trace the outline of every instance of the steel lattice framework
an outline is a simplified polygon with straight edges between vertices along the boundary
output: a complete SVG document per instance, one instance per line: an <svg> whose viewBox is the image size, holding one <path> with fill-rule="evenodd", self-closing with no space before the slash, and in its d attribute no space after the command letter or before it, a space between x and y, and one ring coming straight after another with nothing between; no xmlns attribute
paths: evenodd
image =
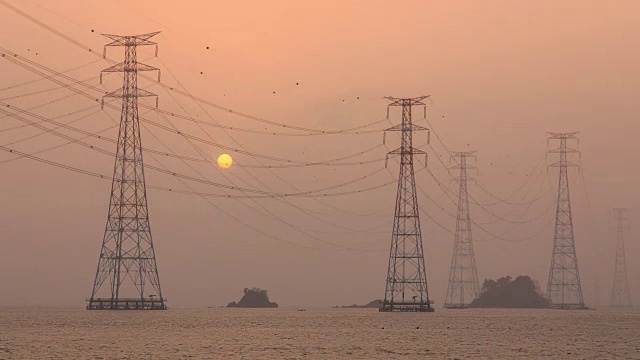
<svg viewBox="0 0 640 360"><path fill-rule="evenodd" d="M559 147L547 153L560 156L558 161L548 166L559 168L559 175L556 218L553 249L547 289L547 298L551 307L563 309L585 309L578 267L578 263L575 246L568 176L568 167L577 167L577 165L568 161L568 154L579 154L578 150L568 147L566 143L570 140L578 141L577 132L571 133L550 133L549 141L559 141Z"/></svg>
<svg viewBox="0 0 640 360"><path fill-rule="evenodd" d="M402 110L402 123L385 131L401 131L401 146L387 155L399 155L401 159L391 245L386 282L385 296L379 310L387 312L392 311L433 312L428 293L427 282L424 259L424 255L414 174L413 154L427 154L412 147L412 137L413 131L428 130L412 123L412 106L426 106L423 102L427 95L415 98L400 98L386 97L390 102L387 109L387 115L391 106L400 106Z"/></svg>
<svg viewBox="0 0 640 360"><path fill-rule="evenodd" d="M468 160L475 158L474 152L454 152L451 156L458 164L451 169L459 171L459 176L453 179L459 183L459 192L456 225L456 230L454 240L454 247L451 266L446 300L444 306L446 308L467 308L471 301L479 296L480 291L472 240L471 221L468 197L467 182L474 179L469 177L468 171L476 168L468 164Z"/></svg>
<svg viewBox="0 0 640 360"><path fill-rule="evenodd" d="M620 208L614 208L613 212L616 223L617 242L616 251L616 258L614 272L614 278L610 306L613 307L632 307L631 299L627 274L624 240L624 230L628 227L629 221L628 216L628 209Z"/></svg>
<svg viewBox="0 0 640 360"><path fill-rule="evenodd" d="M87 308L91 310L104 309L112 310L133 309L158 310L166 309L166 299L162 296L149 220L139 120L138 109L138 97L157 97L152 93L138 88L137 83L138 71L159 71L156 68L137 62L137 46L155 45L157 54L157 44L148 40L157 33L129 36L104 35L112 40L105 48L105 57L107 47L121 46L125 48L125 58L123 62L106 69L102 72L124 72L124 79L122 88L108 94L104 97L122 99L122 108L108 217L92 293Z"/></svg>

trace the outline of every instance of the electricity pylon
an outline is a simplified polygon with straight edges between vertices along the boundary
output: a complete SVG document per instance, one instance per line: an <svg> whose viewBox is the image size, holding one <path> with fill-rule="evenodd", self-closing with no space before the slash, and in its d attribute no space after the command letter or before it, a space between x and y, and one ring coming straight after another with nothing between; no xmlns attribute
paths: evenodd
<svg viewBox="0 0 640 360"><path fill-rule="evenodd" d="M386 97L390 102L387 109L387 115L391 106L400 106L402 110L402 123L385 131L401 131L401 146L387 155L400 155L400 167L391 245L386 282L385 296L379 311L433 312L428 294L424 255L414 174L413 155L427 153L412 147L412 139L413 131L429 130L412 123L412 106L426 106L422 101L428 97L423 96L415 98L400 98Z"/></svg>
<svg viewBox="0 0 640 360"><path fill-rule="evenodd" d="M585 309L578 267L578 262L575 247L568 176L568 167L575 167L579 166L567 160L567 154L579 154L578 150L567 147L567 140L574 140L579 141L575 131L571 133L550 133L549 141L554 140L559 140L559 147L547 153L560 155L558 161L548 166L559 168L559 175L556 218L553 249L547 289L547 299L551 307L562 309Z"/></svg>
<svg viewBox="0 0 640 360"><path fill-rule="evenodd" d="M166 310L166 300L162 295L149 221L138 110L138 97L156 97L157 103L157 95L138 88L137 83L138 71L154 71L159 69L137 62L137 46L155 45L157 54L157 43L149 41L156 33L131 36L104 35L114 41L105 46L105 57L107 47L121 46L125 48L125 61L102 71L105 72L124 72L124 79L122 88L108 94L104 97L122 99L122 108L108 217L92 293L87 306L88 310L121 310L126 309L149 310Z"/></svg>
<svg viewBox="0 0 640 360"><path fill-rule="evenodd" d="M625 250L623 235L624 235L624 230L628 227L629 219L627 218L628 210L623 208L615 208L613 211L616 223L617 238L616 255L616 259L614 271L614 278L610 306L613 307L632 307L627 274Z"/></svg>
<svg viewBox="0 0 640 360"><path fill-rule="evenodd" d="M452 168L460 171L459 176L452 180L459 182L459 190L455 237L454 238L454 247L451 265L447 295L444 307L454 309L462 309L467 308L471 301L479 296L480 291L472 240L471 222L467 186L467 180L474 180L468 176L468 170L476 168L469 165L467 160L475 157L472 152L454 152L451 156L458 164Z"/></svg>

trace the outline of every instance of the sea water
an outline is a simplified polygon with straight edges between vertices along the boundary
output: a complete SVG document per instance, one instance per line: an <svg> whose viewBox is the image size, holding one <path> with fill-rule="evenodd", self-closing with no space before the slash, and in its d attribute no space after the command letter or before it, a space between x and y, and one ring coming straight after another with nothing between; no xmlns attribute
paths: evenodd
<svg viewBox="0 0 640 360"><path fill-rule="evenodd" d="M519 358L580 359L640 359L640 310L566 310L476 309L454 310L437 309L435 313L380 313L375 309L310 309L304 312L293 309L208 309L153 311L87 311L83 309L64 309L0 308L0 359L291 359L515 359Z"/></svg>

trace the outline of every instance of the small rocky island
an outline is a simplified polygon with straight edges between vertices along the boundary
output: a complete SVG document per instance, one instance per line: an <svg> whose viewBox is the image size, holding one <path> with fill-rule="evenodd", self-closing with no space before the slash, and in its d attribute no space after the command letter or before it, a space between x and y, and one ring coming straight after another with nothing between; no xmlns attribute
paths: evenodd
<svg viewBox="0 0 640 360"><path fill-rule="evenodd" d="M376 308L376 309L380 307L381 300L380 300L377 299L372 301L367 304L363 305L359 305L355 304L351 305L341 306L341 308Z"/></svg>
<svg viewBox="0 0 640 360"><path fill-rule="evenodd" d="M267 292L267 290L256 288L244 288L244 295L240 301L236 303L235 301L228 304L227 307L248 308L278 308L278 304L275 302L270 302Z"/></svg>
<svg viewBox="0 0 640 360"><path fill-rule="evenodd" d="M472 301L469 307L472 308L548 308L549 304L546 298L540 294L534 281L528 276L519 276L514 279L508 276L494 280L488 279L484 281L480 296Z"/></svg>

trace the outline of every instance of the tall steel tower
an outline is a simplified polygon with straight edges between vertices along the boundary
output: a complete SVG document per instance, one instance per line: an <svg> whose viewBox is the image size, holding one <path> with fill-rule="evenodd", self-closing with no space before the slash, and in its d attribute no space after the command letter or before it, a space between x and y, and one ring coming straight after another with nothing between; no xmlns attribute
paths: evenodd
<svg viewBox="0 0 640 360"><path fill-rule="evenodd" d="M614 278L610 306L613 307L632 307L627 274L624 240L623 237L625 228L628 226L629 220L627 217L628 209L620 208L615 208L613 211L616 223L617 238L616 255L616 259L614 271Z"/></svg>
<svg viewBox="0 0 640 360"><path fill-rule="evenodd" d="M110 310L134 309L139 310L166 310L166 299L162 296L149 220L138 110L138 97L152 97L157 95L138 88L137 83L138 71L153 71L159 69L137 62L137 47L144 45L155 45L157 55L157 44L148 40L158 32L133 36L104 35L114 41L105 46L105 56L107 47L122 45L125 49L125 61L102 71L104 72L124 72L124 79L122 88L110 93L104 97L122 98L122 109L110 200L108 217L92 293L87 306L89 310L105 309Z"/></svg>
<svg viewBox="0 0 640 360"><path fill-rule="evenodd" d="M558 161L548 166L559 168L559 174L556 221L552 257L547 290L547 298L552 308L569 309L585 309L582 292L575 246L568 178L568 167L577 167L577 165L568 161L567 156L571 154L580 153L577 149L567 148L567 141L572 140L578 141L577 132L570 133L550 133L549 141L554 140L559 140L559 147L547 153L560 156Z"/></svg>
<svg viewBox="0 0 640 360"><path fill-rule="evenodd" d="M472 240L471 224L467 185L467 180L474 180L468 176L468 169L476 169L468 164L468 159L475 158L474 152L454 152L451 156L458 164L451 169L459 170L459 176L453 179L459 183L459 193L453 256L452 259L446 301L444 305L445 308L463 309L468 307L471 301L479 296L480 291Z"/></svg>
<svg viewBox="0 0 640 360"><path fill-rule="evenodd" d="M427 154L412 147L412 137L413 131L428 130L412 123L412 106L427 106L422 102L428 96L423 96L415 98L400 98L386 97L390 102L387 109L388 114L390 106L402 106L402 123L385 131L401 131L401 147L387 154L401 156L394 220L384 300L381 305L380 311L430 312L434 311L429 300L425 267L423 245L422 241L413 165L413 154Z"/></svg>

